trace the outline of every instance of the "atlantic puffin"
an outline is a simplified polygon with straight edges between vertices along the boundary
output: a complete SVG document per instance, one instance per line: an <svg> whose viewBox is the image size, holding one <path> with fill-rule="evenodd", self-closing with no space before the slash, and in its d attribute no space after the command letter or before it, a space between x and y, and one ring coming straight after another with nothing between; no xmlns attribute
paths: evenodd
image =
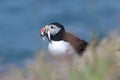
<svg viewBox="0 0 120 80"><path fill-rule="evenodd" d="M86 48L88 44L89 43L84 40L80 39L72 34L68 32L67 33L63 25L57 22L52 22L54 23L51 23L45 26L40 29L40 34L43 40L45 40L45 38L46 36L49 42L48 47L48 51L49 49L50 54L55 55L61 55L59 56L64 55L68 55L77 54L81 56L83 55L83 52Z"/></svg>

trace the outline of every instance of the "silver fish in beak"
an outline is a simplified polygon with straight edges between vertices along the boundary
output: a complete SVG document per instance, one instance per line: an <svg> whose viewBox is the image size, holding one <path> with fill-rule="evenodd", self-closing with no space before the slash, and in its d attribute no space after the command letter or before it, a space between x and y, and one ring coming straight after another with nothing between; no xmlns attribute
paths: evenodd
<svg viewBox="0 0 120 80"><path fill-rule="evenodd" d="M50 43L51 41L50 33L49 28L48 30L46 26L44 27L40 30L40 34L43 40L44 41L45 41L45 37L47 37Z"/></svg>

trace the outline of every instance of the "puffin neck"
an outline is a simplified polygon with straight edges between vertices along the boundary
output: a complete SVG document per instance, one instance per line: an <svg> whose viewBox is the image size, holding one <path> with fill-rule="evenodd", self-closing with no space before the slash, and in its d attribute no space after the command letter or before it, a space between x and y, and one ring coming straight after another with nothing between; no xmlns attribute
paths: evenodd
<svg viewBox="0 0 120 80"><path fill-rule="evenodd" d="M63 39L63 37L65 33L65 30L63 29L61 30L56 34L53 36L51 34L51 40L56 41L64 40Z"/></svg>

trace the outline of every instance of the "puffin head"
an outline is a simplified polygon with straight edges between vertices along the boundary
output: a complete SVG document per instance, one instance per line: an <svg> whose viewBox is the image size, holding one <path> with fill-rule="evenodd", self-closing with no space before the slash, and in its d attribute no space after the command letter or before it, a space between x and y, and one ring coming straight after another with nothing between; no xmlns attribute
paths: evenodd
<svg viewBox="0 0 120 80"><path fill-rule="evenodd" d="M43 29L40 30L40 34L43 40L45 40L45 37L49 38L48 39L50 43L51 41L52 40L56 39L56 40L60 38L63 32L64 34L65 30L62 24L55 22L53 23L51 23L41 28Z"/></svg>

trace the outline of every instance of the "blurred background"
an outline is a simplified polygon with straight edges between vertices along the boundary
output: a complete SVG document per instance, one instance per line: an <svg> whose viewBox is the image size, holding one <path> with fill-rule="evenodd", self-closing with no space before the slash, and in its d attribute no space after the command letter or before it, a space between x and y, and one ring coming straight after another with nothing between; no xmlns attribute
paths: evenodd
<svg viewBox="0 0 120 80"><path fill-rule="evenodd" d="M0 65L6 67L4 66L12 63L19 66L25 62L27 60L34 58L35 53L42 50L46 50L47 48L47 43L42 41L39 34L39 31L41 27L52 22L58 22L64 25L67 31L71 32L85 40L89 42L93 32L97 33L98 37L102 38L103 37L110 31L115 29L119 29L120 25L120 0L73 0L75 1L69 0L0 0L0 62L1 60ZM0 69L2 68L4 67L0 67Z"/></svg>

